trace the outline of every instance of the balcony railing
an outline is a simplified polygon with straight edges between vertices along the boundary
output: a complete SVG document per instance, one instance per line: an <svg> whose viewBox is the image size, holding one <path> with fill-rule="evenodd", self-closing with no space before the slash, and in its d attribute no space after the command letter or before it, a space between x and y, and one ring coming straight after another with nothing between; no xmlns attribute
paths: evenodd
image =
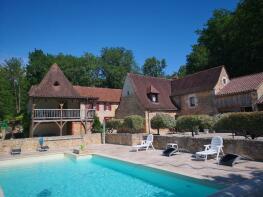
<svg viewBox="0 0 263 197"><path fill-rule="evenodd" d="M34 109L34 113L33 116L35 120L51 120L68 119L66 120L73 119L86 120L93 119L95 115L95 110L93 109L81 110L83 109Z"/></svg>

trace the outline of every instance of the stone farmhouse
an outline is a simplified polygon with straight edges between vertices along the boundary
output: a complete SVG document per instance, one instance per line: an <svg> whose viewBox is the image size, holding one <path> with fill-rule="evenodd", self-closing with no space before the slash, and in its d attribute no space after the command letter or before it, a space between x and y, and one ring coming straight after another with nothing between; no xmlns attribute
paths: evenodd
<svg viewBox="0 0 263 197"><path fill-rule="evenodd" d="M66 135L79 135L81 132L84 133L90 132L91 126L95 115L102 121L115 117L115 111L119 104L121 93L121 89L97 88L93 87L73 86L68 80L57 64L53 64L50 69L40 83L37 85L32 86L29 92L29 110L31 113L31 121L30 136L43 136Z"/></svg>
<svg viewBox="0 0 263 197"><path fill-rule="evenodd" d="M123 89L116 89L76 86L72 85L65 76L57 64L53 64L50 69L40 83L31 87L29 94L29 110L31 113L31 123L30 136L69 135L76 135L89 132L95 115L103 122L115 117L118 118L123 118L129 115L139 115L145 117L145 124L146 132L151 132L150 119L158 113L164 113L174 117L179 115L206 114L212 115L227 112L258 111L263 110L263 73L259 73L241 77L230 79L224 66L207 69L179 79L177 78L169 79L144 76L136 74L128 73L124 83Z"/></svg>
<svg viewBox="0 0 263 197"><path fill-rule="evenodd" d="M263 73L259 73L251 75L230 79L224 66L217 67L198 72L179 79L175 78L170 80L161 78L143 76L129 73L126 78L122 92L121 101L116 113L116 118L122 118L128 115L134 114L141 115L145 118L146 131L151 132L150 119L157 113L165 113L172 116L198 114L205 114L212 115L225 112L231 112L254 111L263 110Z"/></svg>

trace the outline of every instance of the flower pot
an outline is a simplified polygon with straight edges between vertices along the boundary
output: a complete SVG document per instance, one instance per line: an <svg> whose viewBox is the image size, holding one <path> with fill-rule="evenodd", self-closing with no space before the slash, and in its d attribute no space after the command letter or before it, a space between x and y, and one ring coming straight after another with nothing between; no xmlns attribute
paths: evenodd
<svg viewBox="0 0 263 197"><path fill-rule="evenodd" d="M208 134L209 133L209 129L202 129L204 130L204 134Z"/></svg>

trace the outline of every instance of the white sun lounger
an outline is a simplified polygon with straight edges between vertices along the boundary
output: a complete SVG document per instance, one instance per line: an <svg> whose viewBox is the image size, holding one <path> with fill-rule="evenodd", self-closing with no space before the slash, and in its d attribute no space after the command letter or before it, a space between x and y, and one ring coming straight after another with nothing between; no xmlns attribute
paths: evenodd
<svg viewBox="0 0 263 197"><path fill-rule="evenodd" d="M203 145L205 146L205 150L204 151L196 152L196 154L195 154L197 159L200 158L204 158L206 162L207 159L207 156L210 155L216 155L216 159L218 160L219 159L219 155L220 153L224 154L223 151L223 141L222 137L218 136L216 136L212 138L211 144L207 145Z"/></svg>
<svg viewBox="0 0 263 197"><path fill-rule="evenodd" d="M151 134L150 133L147 137L147 139L142 141L141 144L133 146L133 149L136 149L136 151L145 149L146 150L147 150L151 147L154 151L155 149L152 143L153 143L153 135Z"/></svg>

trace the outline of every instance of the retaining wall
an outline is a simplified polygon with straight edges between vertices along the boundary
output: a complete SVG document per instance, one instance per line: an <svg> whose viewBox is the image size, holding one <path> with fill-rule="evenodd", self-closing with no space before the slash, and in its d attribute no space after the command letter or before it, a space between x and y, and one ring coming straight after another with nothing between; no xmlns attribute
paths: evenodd
<svg viewBox="0 0 263 197"><path fill-rule="evenodd" d="M50 149L58 149L79 147L82 144L86 145L91 144L101 144L102 140L101 135L100 133L96 133L94 134L87 134L82 137L80 136L66 136L46 137L43 139L45 140L44 145L48 145ZM39 145L39 138L24 138L22 139L16 139L6 140L0 141L0 153L3 153L10 152L10 149L16 147L21 147L21 151L24 152L29 152L36 151L36 150Z"/></svg>
<svg viewBox="0 0 263 197"><path fill-rule="evenodd" d="M224 153L232 153L248 157L255 160L263 161L263 141L257 140L235 139L224 139L224 148L223 146ZM154 140L153 144L155 148L160 149L165 149L167 143L177 143L180 148L183 148L188 150L192 153L202 150L204 150L204 144L211 144L211 137L201 137L179 136L163 135L157 136L159 135L154 135ZM139 143L148 134L106 134L106 143L114 144L129 145L134 145Z"/></svg>

